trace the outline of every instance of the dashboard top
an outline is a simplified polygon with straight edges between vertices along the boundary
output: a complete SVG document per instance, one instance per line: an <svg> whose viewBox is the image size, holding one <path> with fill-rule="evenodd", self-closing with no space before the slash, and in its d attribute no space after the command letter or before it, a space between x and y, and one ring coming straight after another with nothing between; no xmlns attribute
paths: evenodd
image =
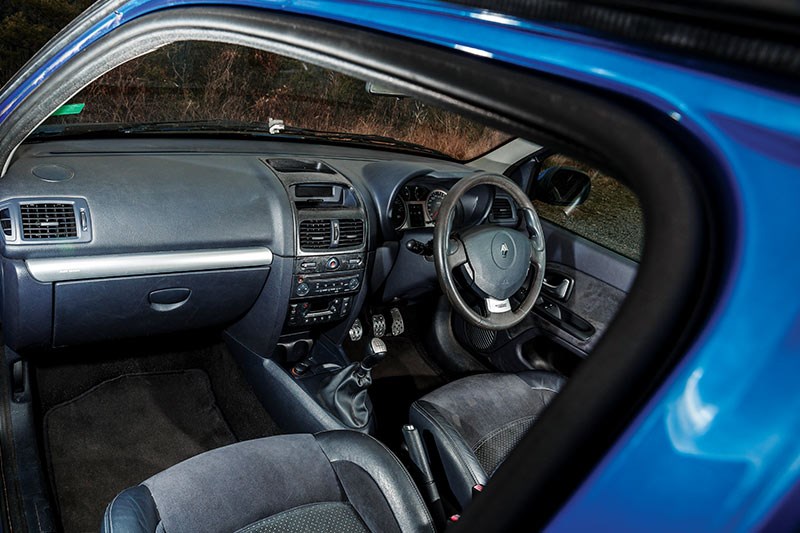
<svg viewBox="0 0 800 533"><path fill-rule="evenodd" d="M16 246L3 245L3 255L19 258L52 257L267 246L277 256L295 256L299 250L294 227L298 217L287 183L337 183L353 190L358 201L346 207L364 214L369 227L368 244L371 248L378 238L389 239L398 237L389 215L395 195L425 195L424 205L434 210L436 196L444 193L458 179L475 171L455 162L381 150L286 142L262 141L151 138L145 139L63 140L23 145L2 182L0 205L20 200L59 199L85 201L91 239L87 242L53 241L21 242ZM308 172L282 174L265 162L279 159L314 161L331 170ZM45 165L62 167L70 177L60 182L37 177ZM484 199L469 206L469 213L485 212L492 201ZM423 225L428 226L434 213L430 211Z"/></svg>

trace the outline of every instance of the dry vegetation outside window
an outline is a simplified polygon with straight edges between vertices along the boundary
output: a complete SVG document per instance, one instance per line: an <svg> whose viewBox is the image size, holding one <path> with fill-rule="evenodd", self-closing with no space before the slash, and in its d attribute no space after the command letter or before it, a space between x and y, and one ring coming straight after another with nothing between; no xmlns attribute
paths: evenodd
<svg viewBox="0 0 800 533"><path fill-rule="evenodd" d="M87 104L80 115L54 118L49 122L104 123L175 122L219 120L266 124L270 118L283 120L287 126L357 134L381 135L431 148L461 160L474 158L507 140L509 136L440 109L434 108L411 98L371 95L366 90L364 81L306 63L262 51L237 46L202 42L186 42L173 44L116 68L83 90L70 102Z"/></svg>

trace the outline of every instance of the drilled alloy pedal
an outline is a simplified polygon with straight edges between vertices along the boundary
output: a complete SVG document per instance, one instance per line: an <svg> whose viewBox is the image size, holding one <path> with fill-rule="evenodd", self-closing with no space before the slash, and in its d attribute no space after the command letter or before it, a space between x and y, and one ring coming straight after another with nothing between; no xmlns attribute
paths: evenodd
<svg viewBox="0 0 800 533"><path fill-rule="evenodd" d="M378 314L372 316L372 325L373 335L376 337L383 337L386 333L386 325L387 327L385 316Z"/></svg>
<svg viewBox="0 0 800 533"><path fill-rule="evenodd" d="M401 313L399 309L395 307L390 310L391 320L391 332L393 336L399 336L405 331L403 318Z"/></svg>
<svg viewBox="0 0 800 533"><path fill-rule="evenodd" d="M357 341L361 339L364 331L360 319L356 318L350 329L348 333L351 341Z"/></svg>

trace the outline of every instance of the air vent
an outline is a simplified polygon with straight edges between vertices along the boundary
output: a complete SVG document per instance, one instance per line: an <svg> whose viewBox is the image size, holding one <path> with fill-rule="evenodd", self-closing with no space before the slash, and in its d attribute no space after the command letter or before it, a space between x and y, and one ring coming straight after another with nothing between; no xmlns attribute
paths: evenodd
<svg viewBox="0 0 800 533"><path fill-rule="evenodd" d="M4 235L8 237L13 237L12 221L11 218L10 211L7 207L0 210L0 226Z"/></svg>
<svg viewBox="0 0 800 533"><path fill-rule="evenodd" d="M339 247L352 247L361 246L364 241L364 224L363 220L355 219L351 219L347 220L339 220L339 239L338 243Z"/></svg>
<svg viewBox="0 0 800 533"><path fill-rule="evenodd" d="M337 174L334 170L323 162L310 160L288 159L270 159L266 161L275 171L285 173L295 173L299 172L331 174Z"/></svg>
<svg viewBox="0 0 800 533"><path fill-rule="evenodd" d="M510 200L503 197L496 197L493 202L491 210L491 218L496 221L505 220L512 220L514 216Z"/></svg>
<svg viewBox="0 0 800 533"><path fill-rule="evenodd" d="M78 238L77 225L74 207L69 203L21 203L20 208L22 227L22 239L35 240Z"/></svg>
<svg viewBox="0 0 800 533"><path fill-rule="evenodd" d="M312 250L327 249L331 247L332 235L331 224L331 220L305 220L300 222L299 233L300 247L304 250Z"/></svg>

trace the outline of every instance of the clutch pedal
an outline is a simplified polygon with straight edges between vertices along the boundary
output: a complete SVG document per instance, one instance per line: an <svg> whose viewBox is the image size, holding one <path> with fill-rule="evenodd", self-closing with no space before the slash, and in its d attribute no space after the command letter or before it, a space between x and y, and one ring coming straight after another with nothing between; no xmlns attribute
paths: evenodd
<svg viewBox="0 0 800 533"><path fill-rule="evenodd" d="M363 335L364 329L361 322L359 318L356 318L350 329L348 333L351 341L357 341L361 339Z"/></svg>
<svg viewBox="0 0 800 533"><path fill-rule="evenodd" d="M405 331L403 318L401 313L399 309L396 307L390 310L391 320L392 318L391 327L391 332L393 336L399 336Z"/></svg>

